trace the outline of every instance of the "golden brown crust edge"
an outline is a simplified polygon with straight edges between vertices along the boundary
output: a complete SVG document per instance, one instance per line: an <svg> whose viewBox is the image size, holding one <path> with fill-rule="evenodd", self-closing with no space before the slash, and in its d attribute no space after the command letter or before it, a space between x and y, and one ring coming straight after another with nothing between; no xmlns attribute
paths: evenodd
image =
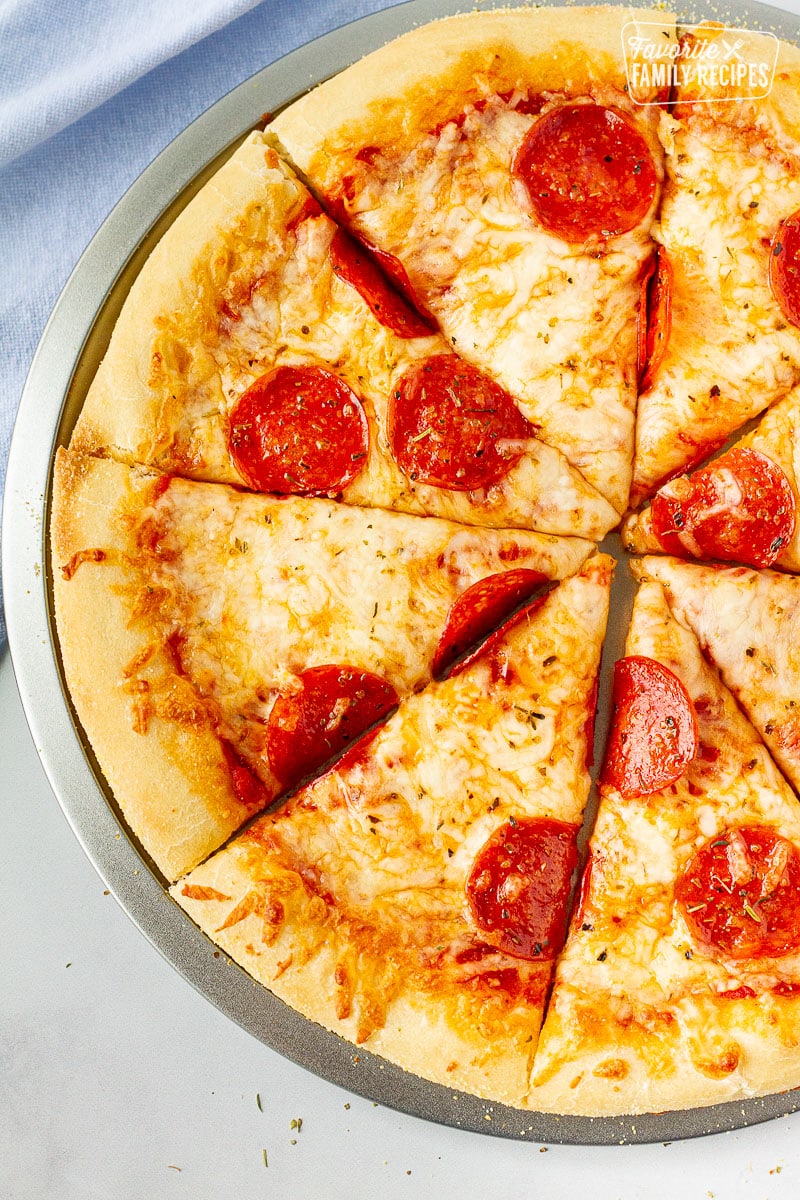
<svg viewBox="0 0 800 1200"><path fill-rule="evenodd" d="M223 750L195 698L176 675L164 646L151 639L142 620L132 621L132 597L137 589L138 570L129 556L133 548L125 532L124 511L141 507L155 485L155 477L104 460L84 458L61 449L56 457L51 525L51 545L56 627L65 677L78 718L126 820L160 870L172 881L216 849L250 815L234 792ZM137 703L142 703L141 676L172 687L165 700L175 714L172 720L155 712L146 723L146 733L137 732ZM134 684L129 667L144 655L148 657Z"/></svg>
<svg viewBox="0 0 800 1200"><path fill-rule="evenodd" d="M422 131L461 111L466 100L479 98L475 83L476 76L490 76L498 90L514 90L521 81L531 81L542 91L583 93L594 84L624 88L626 77L620 30L627 21L658 23L668 37L674 36L674 17L659 11L616 6L595 6L572 10L560 8L522 8L460 14L429 23L394 40L308 93L278 116L268 130L298 166L323 186L336 181L338 156L378 138L380 144L415 142ZM577 31L565 37L564 14L569 12L570 28ZM442 111L448 97L452 113Z"/></svg>
<svg viewBox="0 0 800 1200"><path fill-rule="evenodd" d="M286 916L284 927L273 943L267 946L262 939L262 922L254 912L227 928L221 928L235 903L244 905L258 882L258 871L249 866L247 856L235 842L170 889L172 897L219 947L278 998L309 1019L353 1044L354 1055L360 1046L429 1081L517 1107L524 1107L529 1085L531 1051L542 1013L532 1014L530 1035L493 1032L491 1040L481 1032L480 1001L463 998L455 1021L451 1003L427 1000L425 995L400 990L388 1003L379 1027L362 1040L359 1030L364 1016L357 999L350 1013L337 1012L335 988L343 948L313 909L314 902L301 886L287 892L283 900ZM217 893L217 898L203 898L205 888ZM308 948L309 937L314 944L312 953Z"/></svg>
<svg viewBox="0 0 800 1200"><path fill-rule="evenodd" d="M595 1032L590 1046L568 1059L573 1038L584 1039L570 1012L569 996L565 994L563 1010L548 1013L549 1036L546 1053L537 1054L530 1098L531 1106L541 1111L588 1117L628 1115L704 1107L775 1093L800 1086L800 1039L797 1035L800 997L763 996L721 1000L710 996L689 998L674 1006L656 1030L645 1031L633 1025L623 1028L597 1003L587 1020ZM583 995L579 1004L585 1009L589 1000Z"/></svg>

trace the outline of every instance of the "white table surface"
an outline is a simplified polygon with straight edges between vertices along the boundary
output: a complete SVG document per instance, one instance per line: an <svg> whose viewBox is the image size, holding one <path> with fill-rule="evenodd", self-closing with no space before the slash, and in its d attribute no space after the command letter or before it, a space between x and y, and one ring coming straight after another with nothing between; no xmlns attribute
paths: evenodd
<svg viewBox="0 0 800 1200"><path fill-rule="evenodd" d="M0 657L0 1197L10 1200L247 1200L266 1197L294 1200L428 1199L535 1200L796 1200L800 1194L800 1114L728 1134L666 1145L592 1148L533 1145L457 1131L405 1116L343 1091L285 1060L238 1028L191 988L141 935L105 888L63 817L40 764L20 704L8 651ZM799 0L785 0L784 7L797 12Z"/></svg>
<svg viewBox="0 0 800 1200"><path fill-rule="evenodd" d="M458 1131L405 1116L343 1091L285 1060L234 1025L191 988L141 935L105 888L65 820L40 765L18 696L8 652L0 657L0 937L0 1196L13 1200L247 1200L261 1198L340 1200L457 1198L461 1200L560 1200L574 1196L594 1200L796 1200L800 1192L800 1114L729 1134L666 1145L595 1148L532 1145Z"/></svg>

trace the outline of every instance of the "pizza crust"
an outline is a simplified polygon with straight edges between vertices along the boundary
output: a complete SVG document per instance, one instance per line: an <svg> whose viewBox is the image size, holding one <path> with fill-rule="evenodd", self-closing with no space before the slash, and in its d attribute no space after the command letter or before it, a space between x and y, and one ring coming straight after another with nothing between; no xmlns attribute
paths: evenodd
<svg viewBox="0 0 800 1200"><path fill-rule="evenodd" d="M475 82L480 76L491 78L496 90L513 92L518 86L535 86L542 92L585 94L592 85L622 89L627 84L620 31L628 21L660 24L666 37L674 36L674 19L662 11L610 6L581 8L578 33L564 34L564 10L552 7L507 9L459 14L430 23L406 34L360 60L293 103L274 120L268 131L296 165L324 188L337 181L337 157L376 138L379 144L412 145L423 131L460 114L465 103L481 97Z"/></svg>
<svg viewBox="0 0 800 1200"><path fill-rule="evenodd" d="M110 345L88 394L72 438L72 447L82 453L111 453L122 461L158 464L159 457L170 450L176 414L191 391L205 397L206 407L224 409L218 369L209 349L216 340L217 301L229 271L228 256L240 244L255 246L261 237L267 258L275 254L273 228L283 228L303 203L305 192L277 163L277 159L258 133L254 132L191 201L160 240L134 282L115 327ZM208 457L219 482L241 482L230 463L226 444L208 447ZM209 465L186 462L184 472L202 477Z"/></svg>
<svg viewBox="0 0 800 1200"><path fill-rule="evenodd" d="M197 696L178 679L162 644L150 640L140 624L132 625L130 596L142 582L128 558L130 547L119 515L128 503L134 511L157 481L145 472L132 473L127 494L119 494L119 468L100 459L72 458L61 450L56 457L51 528L55 613L65 677L82 726L129 827L141 838L160 871L172 880L213 852L250 814L235 794L220 742ZM171 679L171 690L162 697L176 715L173 721L142 712L150 697L134 683L134 664L139 663L154 688ZM74 571L68 582L64 575L65 566ZM104 557L91 559L94 548ZM147 737L138 731L146 725Z"/></svg>

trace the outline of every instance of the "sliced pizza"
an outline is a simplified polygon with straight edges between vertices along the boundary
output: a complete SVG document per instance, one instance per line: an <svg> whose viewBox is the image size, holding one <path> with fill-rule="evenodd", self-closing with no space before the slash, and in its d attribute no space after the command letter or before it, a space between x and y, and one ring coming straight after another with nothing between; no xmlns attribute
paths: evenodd
<svg viewBox="0 0 800 1200"><path fill-rule="evenodd" d="M659 92L644 90L635 105L628 94L622 32L652 22L651 38L673 38L675 22L663 13L610 7L584 8L566 33L563 12L546 8L473 13L447 18L410 32L315 89L281 113L270 127L277 144L299 166L327 207L370 248L422 311L432 312L452 346L514 396L544 442L558 449L622 513L628 503L637 383L637 313L642 274L653 250L649 232L660 194L663 153L657 136Z"/></svg>
<svg viewBox="0 0 800 1200"><path fill-rule="evenodd" d="M673 612L694 632L704 653L708 656L770 749L772 755L794 787L800 792L800 578L777 572L686 563L670 557L648 557L632 566L637 577L657 580L664 588Z"/></svg>
<svg viewBox="0 0 800 1200"><path fill-rule="evenodd" d="M467 361L387 283L372 257L329 218L260 134L254 132L190 203L163 237L134 283L75 429L72 445L83 453L102 453L198 479L235 484L262 492L337 497L350 504L441 516L474 524L600 537L619 520L616 512L558 452L541 440L509 391Z"/></svg>
<svg viewBox="0 0 800 1200"><path fill-rule="evenodd" d="M582 811L587 798L595 686L606 619L612 559L598 555L548 595L534 601L445 679L406 699L380 729L349 750L341 762L270 815L262 816L228 845L172 888L173 897L222 949L283 1000L328 1028L426 1078L514 1105L527 1104L530 1068L555 955L562 942Z"/></svg>
<svg viewBox="0 0 800 1200"><path fill-rule="evenodd" d="M800 1075L800 807L764 745L702 653L695 636L672 615L660 584L647 582L637 595L626 651L615 672L614 719L602 774L600 804L578 906L559 965L535 1064L531 1102L542 1110L589 1115L650 1112L707 1105L798 1086Z"/></svg>
<svg viewBox="0 0 800 1200"><path fill-rule="evenodd" d="M697 85L698 72L691 72L692 82L678 85L672 115L663 115L661 135L666 149L667 179L654 233L660 244L656 270L650 282L648 323L637 423L632 501L635 505L673 476L705 459L747 421L784 396L800 379L800 288L798 281L800 182L800 50L781 42L775 80L768 98L743 102L732 88ZM749 35L752 52L768 61L775 56L775 42ZM721 26L687 36L709 45L727 33Z"/></svg>
<svg viewBox="0 0 800 1200"><path fill-rule="evenodd" d="M216 847L248 817L312 772L396 704L399 697L428 683L547 580L572 573L593 549L590 544L518 531L477 530L445 521L345 506L321 498L269 497L154 473L61 450L57 464L53 530L54 588L59 635L68 684L81 722L127 821L164 873L174 879Z"/></svg>
<svg viewBox="0 0 800 1200"><path fill-rule="evenodd" d="M633 553L662 552L683 557L732 561L756 568L775 567L800 573L800 523L797 519L800 497L798 483L800 464L800 389L795 388L763 416L756 427L737 441L730 449L691 474L675 477L657 491L648 507L627 517L623 525L623 542Z"/></svg>

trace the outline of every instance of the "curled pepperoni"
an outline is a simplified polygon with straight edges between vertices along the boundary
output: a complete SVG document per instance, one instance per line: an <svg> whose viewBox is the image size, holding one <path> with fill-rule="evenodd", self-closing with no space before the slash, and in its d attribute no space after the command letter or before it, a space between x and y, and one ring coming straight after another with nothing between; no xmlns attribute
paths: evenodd
<svg viewBox="0 0 800 1200"><path fill-rule="evenodd" d="M469 491L491 487L506 475L524 453L524 442L535 435L536 430L521 414L511 396L485 374L452 354L440 354L413 366L397 381L390 396L387 417L388 436L391 452L401 470L413 481L459 491Z"/></svg>
<svg viewBox="0 0 800 1200"><path fill-rule="evenodd" d="M698 728L694 705L680 680L658 661L644 656L629 656L615 663L613 694L614 718L602 774L602 783L614 788L625 798L649 795L678 780L698 751Z"/></svg>
<svg viewBox="0 0 800 1200"><path fill-rule="evenodd" d="M369 429L366 415L359 399L341 378L321 367L312 366L282 366L256 380L237 401L230 415L229 449L233 462L248 486L260 491L310 495L335 495L349 485L364 467L369 449Z"/></svg>
<svg viewBox="0 0 800 1200"><path fill-rule="evenodd" d="M655 374L664 357L671 332L672 309L673 270L663 247L659 246L653 256L641 285L640 302L637 327L638 339L637 367L640 393L647 391L651 385Z"/></svg>
<svg viewBox="0 0 800 1200"><path fill-rule="evenodd" d="M759 451L743 447L733 449L691 475L676 478L663 487L652 500L650 514L653 532L664 550L673 554L740 562L757 568L770 567L793 538L796 516L796 499L788 479L779 465Z"/></svg>
<svg viewBox="0 0 800 1200"><path fill-rule="evenodd" d="M739 960L764 956L780 956L796 952L800 947L800 853L795 845L768 827L756 824L729 828L699 847L677 880L676 898L694 939L704 950Z"/></svg>
<svg viewBox="0 0 800 1200"><path fill-rule="evenodd" d="M289 787L316 770L386 714L397 702L397 695L393 687L380 676L346 666L326 665L308 669L299 676L299 687L280 693L271 710L267 725L267 751L272 771L284 787Z"/></svg>
<svg viewBox="0 0 800 1200"><path fill-rule="evenodd" d="M533 961L552 959L563 944L571 879L577 860L577 827L548 818L512 818L493 833L478 853L466 884L468 902L475 924L497 946L512 956Z"/></svg>
<svg viewBox="0 0 800 1200"><path fill-rule="evenodd" d="M772 293L786 318L794 325L800 326L800 209L798 211L781 221L771 242L768 273L769 282Z"/></svg>
<svg viewBox="0 0 800 1200"><path fill-rule="evenodd" d="M438 677L471 646L483 638L502 621L538 586L547 579L542 573L528 568L516 568L489 576L475 583L460 596L451 608L434 657L433 674Z"/></svg>
<svg viewBox="0 0 800 1200"><path fill-rule="evenodd" d="M340 228L333 237L329 253L334 273L357 290L380 323L402 338L407 339L430 336L432 327L387 281L376 264L379 252L371 251ZM380 259L392 259L392 255L380 255ZM406 286L410 291L410 283L405 275Z"/></svg>
<svg viewBox="0 0 800 1200"><path fill-rule="evenodd" d="M535 219L546 231L570 242L582 242L592 236L611 237L631 230L640 223L650 209L658 186L658 174L646 141L627 116L616 110L592 103L570 103L550 110L533 124L519 148L512 168L527 188Z"/></svg>

